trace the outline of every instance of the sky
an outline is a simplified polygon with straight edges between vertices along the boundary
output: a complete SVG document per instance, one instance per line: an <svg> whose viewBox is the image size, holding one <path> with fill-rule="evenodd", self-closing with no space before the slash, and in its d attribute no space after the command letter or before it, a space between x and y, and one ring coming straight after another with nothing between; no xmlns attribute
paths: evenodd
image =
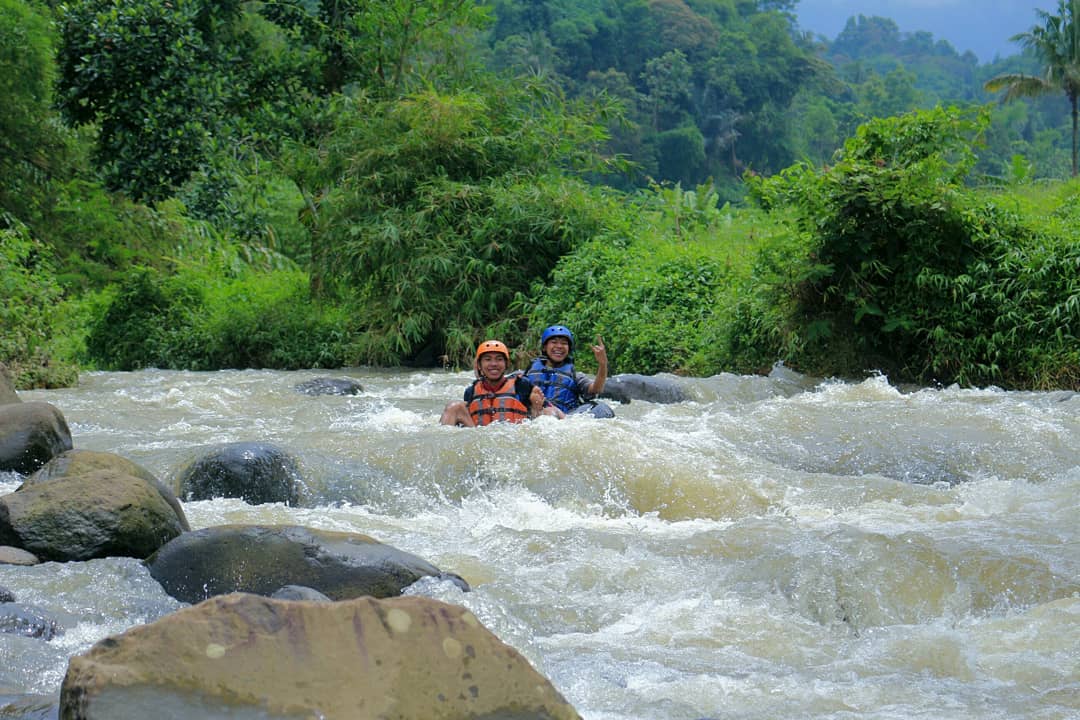
<svg viewBox="0 0 1080 720"><path fill-rule="evenodd" d="M960 54L970 49L982 64L992 61L997 54L1003 57L1019 53L1022 49L1018 43L1010 42L1008 38L1039 23L1034 8L1056 12L1058 0L799 0L795 11L801 28L834 40L845 25L848 18L859 14L892 18L902 32L929 31L936 40L946 39Z"/></svg>

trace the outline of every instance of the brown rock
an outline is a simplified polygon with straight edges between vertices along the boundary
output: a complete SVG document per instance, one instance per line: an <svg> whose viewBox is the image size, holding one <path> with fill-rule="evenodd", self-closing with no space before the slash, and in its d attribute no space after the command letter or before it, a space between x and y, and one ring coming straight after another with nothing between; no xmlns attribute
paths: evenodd
<svg viewBox="0 0 1080 720"><path fill-rule="evenodd" d="M33 554L22 549L15 547L4 545L0 547L0 564L27 566L39 564L40 560Z"/></svg>
<svg viewBox="0 0 1080 720"><path fill-rule="evenodd" d="M72 658L61 689L60 718L67 720L129 720L207 717L318 718L356 720L581 720L577 712L517 651L500 641L465 609L426 598L410 597L381 600L366 598L330 603L282 601L244 593L213 598L99 643L86 653Z"/></svg>
<svg viewBox="0 0 1080 720"><path fill-rule="evenodd" d="M172 490L163 483L150 471L138 464L124 457L111 453L77 449L71 449L56 456L26 479L23 488L37 484L80 475L96 471L107 471L141 478L152 484L165 501L170 505L179 518L182 529L186 531L191 529L182 507Z"/></svg>
<svg viewBox="0 0 1080 720"><path fill-rule="evenodd" d="M179 518L153 485L142 478L100 470L57 481L41 482L0 497L0 543L20 547L46 560L69 561L115 556L146 557L182 532Z"/></svg>

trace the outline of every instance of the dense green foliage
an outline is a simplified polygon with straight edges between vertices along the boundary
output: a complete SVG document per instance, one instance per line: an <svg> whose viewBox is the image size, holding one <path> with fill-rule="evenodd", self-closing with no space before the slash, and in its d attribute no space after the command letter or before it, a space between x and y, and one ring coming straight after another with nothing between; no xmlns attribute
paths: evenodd
<svg viewBox="0 0 1080 720"><path fill-rule="evenodd" d="M603 137L598 128L541 86L520 88L496 87L485 93L459 93L451 96L428 91L363 108L349 107L338 116L340 122L326 143L336 151L318 173L326 183L336 177L335 189L324 198L319 233L321 273L327 276L335 266L348 269L338 276L358 294L364 311L360 361L391 365L424 353L468 360L485 327L503 320L504 308L535 279L546 277L560 257L588 238L608 231L619 215L601 191L557 172L592 162L584 147Z"/></svg>
<svg viewBox="0 0 1080 720"><path fill-rule="evenodd" d="M78 0L65 4L0 0L0 237L4 294L0 360L16 367L22 386L70 382L72 362L99 368L299 367L467 361L476 340L492 335L532 352L540 326L569 322L582 338L604 335L615 371L704 373L761 371L779 360L819 374L859 374L875 368L898 380L1044 387L1077 385L1076 189L1044 182L1068 174L1068 108L1050 96L990 107L983 84L992 77L1061 67L1035 42L1021 55L985 66L922 33L904 34L887 18L854 18L834 42L798 33L788 0L495 0L279 0L274 3L197 0ZM1076 37L1063 3L1055 21L1060 37ZM760 208L743 203L748 186Z"/></svg>
<svg viewBox="0 0 1080 720"><path fill-rule="evenodd" d="M119 284L115 295L90 327L85 346L89 357L104 368L128 370L150 367L182 369L338 367L349 364L351 323L343 309L321 307L309 298L306 275L299 271L280 271L272 274L249 272L207 288L205 283L209 268L202 267L175 274L163 282L157 274L145 268L132 269Z"/></svg>
<svg viewBox="0 0 1080 720"><path fill-rule="evenodd" d="M48 247L29 236L26 226L18 225L11 229L0 229L0 329L0 363L7 366L19 387L32 387L71 383L77 370L70 363L58 363L53 359L54 323L53 309L61 297L61 291L54 277Z"/></svg>
<svg viewBox="0 0 1080 720"><path fill-rule="evenodd" d="M755 196L767 206L790 202L798 209L800 230L805 234L808 260L794 293L786 356L810 369L853 374L874 367L899 380L1016 386L1074 384L1079 372L1076 334L1080 323L1080 230L1056 223L1039 227L1001 204L1001 199L966 190L962 183L974 162L972 147L986 122L966 119L956 111L939 110L870 122L849 139L834 166L821 170L799 165L776 177L755 182ZM1063 199L1067 209L1076 195Z"/></svg>

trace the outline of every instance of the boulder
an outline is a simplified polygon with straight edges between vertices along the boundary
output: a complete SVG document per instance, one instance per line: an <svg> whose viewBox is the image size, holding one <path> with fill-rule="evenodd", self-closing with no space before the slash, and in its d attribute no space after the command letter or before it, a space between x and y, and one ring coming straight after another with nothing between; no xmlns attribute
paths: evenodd
<svg viewBox="0 0 1080 720"><path fill-rule="evenodd" d="M15 389L13 381L5 365L0 362L0 405L19 403L22 402Z"/></svg>
<svg viewBox="0 0 1080 720"><path fill-rule="evenodd" d="M0 585L0 604L5 603L10 603L15 601L15 596L11 591L4 587Z"/></svg>
<svg viewBox="0 0 1080 720"><path fill-rule="evenodd" d="M23 487L0 498L0 543L24 549L46 560L67 561L119 556L145 558L183 531L181 519L152 484L142 478L106 470L97 470L55 481L42 482Z"/></svg>
<svg viewBox="0 0 1080 720"><path fill-rule="evenodd" d="M648 376L636 374L618 374L607 379L600 397L615 400L622 403L628 403L636 399L655 403L666 404L682 402L688 399L684 390L676 381L670 378L658 376Z"/></svg>
<svg viewBox="0 0 1080 720"><path fill-rule="evenodd" d="M39 564L40 560L37 556L20 548L4 545L0 547L0 565L5 564L9 565L30 566Z"/></svg>
<svg viewBox="0 0 1080 720"><path fill-rule="evenodd" d="M269 596L285 586L298 585L316 590L334 601L362 596L387 597L400 595L403 589L425 576L446 577L468 590L466 582L455 575L444 573L427 561L361 534L325 531L297 526L224 525L200 529L181 535L163 546L146 561L150 573L172 597L183 602L195 603L216 595L239 592Z"/></svg>
<svg viewBox="0 0 1080 720"><path fill-rule="evenodd" d="M42 402L17 402L0 405L0 471L14 471L26 475L35 471L55 456L73 447L69 428L61 412L51 404Z"/></svg>
<svg viewBox="0 0 1080 720"><path fill-rule="evenodd" d="M330 598L316 590L308 587L296 585L289 585L279 589L269 596L275 599L300 601L333 602Z"/></svg>
<svg viewBox="0 0 1080 720"><path fill-rule="evenodd" d="M220 497L239 498L250 504L281 503L296 505L299 495L300 474L295 459L281 449L269 443L251 442L237 442L213 449L192 461L179 472L175 485L177 495L185 501L211 499Z"/></svg>
<svg viewBox="0 0 1080 720"><path fill-rule="evenodd" d="M25 480L23 487L31 486L36 484L79 475L100 470L142 478L152 485L175 512L184 531L190 530L190 526L182 507L173 491L162 483L153 473L127 458L111 453L77 449L71 449L56 456Z"/></svg>
<svg viewBox="0 0 1080 720"><path fill-rule="evenodd" d="M119 720L212 718L347 718L351 720L467 720L581 720L567 700L518 652L498 639L465 609L420 596L381 600L366 598L330 603L290 602L244 594L217 597L101 641L85 653L72 657L61 687L59 716L68 720Z"/></svg>
<svg viewBox="0 0 1080 720"><path fill-rule="evenodd" d="M58 699L56 695L22 694L15 695L4 694L0 687L0 718L7 720L55 720L59 717L58 712Z"/></svg>
<svg viewBox="0 0 1080 720"><path fill-rule="evenodd" d="M312 396L325 395L357 395L363 392L361 384L356 380L348 378L341 378L319 377L300 383L294 386L297 391L303 394Z"/></svg>

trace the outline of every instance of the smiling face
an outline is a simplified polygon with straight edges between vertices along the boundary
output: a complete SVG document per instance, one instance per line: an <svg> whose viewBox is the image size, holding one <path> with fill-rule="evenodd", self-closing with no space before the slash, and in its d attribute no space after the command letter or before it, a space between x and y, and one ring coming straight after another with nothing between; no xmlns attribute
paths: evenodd
<svg viewBox="0 0 1080 720"><path fill-rule="evenodd" d="M478 361L479 370L481 377L493 382L498 380L504 375L507 365L506 357L501 352L488 352L481 355Z"/></svg>
<svg viewBox="0 0 1080 720"><path fill-rule="evenodd" d="M553 336L544 345L543 349L546 356L551 360L553 364L558 365L564 362L570 353L570 343L568 338L561 336Z"/></svg>

